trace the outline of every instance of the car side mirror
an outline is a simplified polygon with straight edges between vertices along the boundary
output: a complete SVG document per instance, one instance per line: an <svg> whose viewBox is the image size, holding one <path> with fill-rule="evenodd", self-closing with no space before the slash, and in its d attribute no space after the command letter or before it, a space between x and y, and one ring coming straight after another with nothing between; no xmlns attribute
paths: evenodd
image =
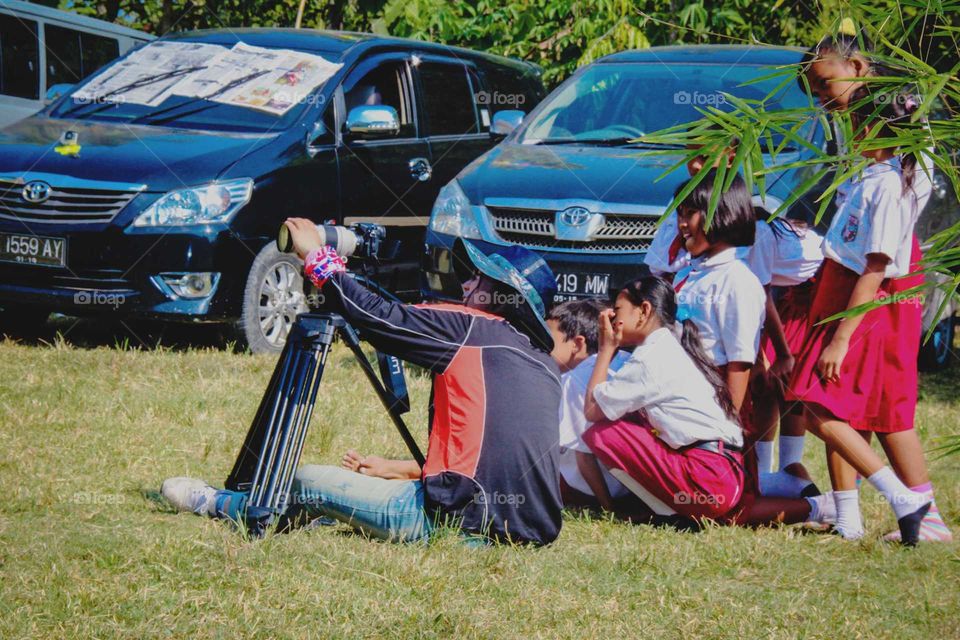
<svg viewBox="0 0 960 640"><path fill-rule="evenodd" d="M525 113L519 110L503 110L494 114L490 129L491 136L498 137L504 137L508 135L522 123Z"/></svg>
<svg viewBox="0 0 960 640"><path fill-rule="evenodd" d="M70 92L75 85L67 83L59 83L51 86L47 91L44 98L45 106L50 104L62 96Z"/></svg>
<svg viewBox="0 0 960 640"><path fill-rule="evenodd" d="M397 111L392 107L384 105L369 106L369 104L352 108L348 114L346 122L347 131L354 136L363 137L379 137L396 135L401 131Z"/></svg>

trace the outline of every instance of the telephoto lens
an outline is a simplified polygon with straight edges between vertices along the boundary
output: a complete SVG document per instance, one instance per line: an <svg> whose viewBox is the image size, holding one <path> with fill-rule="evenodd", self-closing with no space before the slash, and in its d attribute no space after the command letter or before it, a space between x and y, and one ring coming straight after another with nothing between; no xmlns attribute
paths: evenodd
<svg viewBox="0 0 960 640"><path fill-rule="evenodd" d="M337 225L317 225L317 229L321 237L322 244L330 246L341 256L347 257L355 254L359 243L357 234L350 228ZM292 253L294 250L292 238L285 223L279 229L276 240L277 248L284 253Z"/></svg>

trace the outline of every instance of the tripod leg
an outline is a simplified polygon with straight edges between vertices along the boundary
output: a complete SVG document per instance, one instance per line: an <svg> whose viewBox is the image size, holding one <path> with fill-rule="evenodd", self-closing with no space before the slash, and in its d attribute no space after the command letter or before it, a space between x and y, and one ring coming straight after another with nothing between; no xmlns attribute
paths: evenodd
<svg viewBox="0 0 960 640"><path fill-rule="evenodd" d="M412 435L397 411L392 394L385 389L377 374L367 359L360 345L357 333L350 325L346 324L340 327L340 335L353 353L358 363L373 387L411 454L422 469L425 459Z"/></svg>

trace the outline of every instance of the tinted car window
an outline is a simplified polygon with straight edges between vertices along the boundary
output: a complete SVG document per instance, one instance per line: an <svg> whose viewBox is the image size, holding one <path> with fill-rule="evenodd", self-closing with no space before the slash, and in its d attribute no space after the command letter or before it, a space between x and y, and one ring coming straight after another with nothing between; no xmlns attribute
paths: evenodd
<svg viewBox="0 0 960 640"><path fill-rule="evenodd" d="M98 69L119 56L119 44L117 39L86 33L82 33L80 38L82 58L82 70L84 78Z"/></svg>
<svg viewBox="0 0 960 640"><path fill-rule="evenodd" d="M401 61L393 61L381 64L372 70L355 78L351 78L344 84L344 96L347 113L355 107L367 105L384 105L392 107L396 110L401 128L398 137L413 137L417 134L410 95L409 77L406 72L406 63Z"/></svg>
<svg viewBox="0 0 960 640"><path fill-rule="evenodd" d="M425 105L424 109L427 122L428 135L461 135L479 132L474 105L474 97L469 84L465 66L457 64L443 64L426 62L419 65L419 72Z"/></svg>
<svg viewBox="0 0 960 640"><path fill-rule="evenodd" d="M0 93L21 98L35 99L39 98L39 67L37 23L7 15L0 15Z"/></svg>
<svg viewBox="0 0 960 640"><path fill-rule="evenodd" d="M50 24L44 25L46 53L47 77L47 87L60 83L66 83L73 84L83 78L80 36L80 32Z"/></svg>
<svg viewBox="0 0 960 640"><path fill-rule="evenodd" d="M119 45L116 39L82 32L54 25L44 25L45 37L47 73L47 87L63 82L73 84L92 73L105 64L119 56Z"/></svg>

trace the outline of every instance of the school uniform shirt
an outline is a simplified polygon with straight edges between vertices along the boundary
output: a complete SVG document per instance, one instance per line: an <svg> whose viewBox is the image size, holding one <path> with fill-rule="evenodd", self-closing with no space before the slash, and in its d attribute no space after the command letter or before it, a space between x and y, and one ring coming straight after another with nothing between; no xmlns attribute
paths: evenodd
<svg viewBox="0 0 960 640"><path fill-rule="evenodd" d="M932 192L932 183L921 165L917 167L912 188L903 193L900 158L893 158L883 163L874 163L865 168L860 176L851 179L844 190L837 192L837 210L823 241L823 252L826 257L859 274L865 271L868 253L882 254L891 259L885 270L885 277L898 277L909 273L914 227Z"/></svg>
<svg viewBox="0 0 960 640"><path fill-rule="evenodd" d="M682 245L673 260L670 259L671 247L679 233L677 215L674 210L658 228L644 257L644 263L650 270L653 275L664 276L677 273L690 265L692 257ZM738 256L747 263L764 286L771 284L772 272L776 248L776 239L768 223L764 221L756 221L756 236L754 245L747 247L737 247Z"/></svg>
<svg viewBox="0 0 960 640"><path fill-rule="evenodd" d="M716 392L670 330L662 328L653 332L633 352L628 360L610 379L594 388L594 397L607 419L615 420L631 413L642 411L660 439L669 446L676 449L703 441L720 441L739 447L744 444L740 426L725 415L716 398Z"/></svg>
<svg viewBox="0 0 960 640"><path fill-rule="evenodd" d="M770 285L780 287L792 287L806 282L815 275L823 261L823 237L814 229L806 226L794 225L785 220L777 223L780 227L775 235L775 252Z"/></svg>
<svg viewBox="0 0 960 640"><path fill-rule="evenodd" d="M587 420L583 410L588 386L596 361L596 355L592 355L572 370L562 375L559 433L559 473L570 487L588 495L594 495L592 490L580 472L576 460L576 452L591 453L590 448L582 441L582 435L593 424ZM630 492L604 468L600 467L611 496L616 499ZM609 369L610 374L618 371L629 358L631 354L619 350L611 362Z"/></svg>
<svg viewBox="0 0 960 640"><path fill-rule="evenodd" d="M743 261L739 259L735 248L728 248L711 257L702 257L692 261L690 271L677 295L678 303L698 327L704 349L719 367L734 362L755 363L758 351L761 331L765 317L766 293L759 279Z"/></svg>

